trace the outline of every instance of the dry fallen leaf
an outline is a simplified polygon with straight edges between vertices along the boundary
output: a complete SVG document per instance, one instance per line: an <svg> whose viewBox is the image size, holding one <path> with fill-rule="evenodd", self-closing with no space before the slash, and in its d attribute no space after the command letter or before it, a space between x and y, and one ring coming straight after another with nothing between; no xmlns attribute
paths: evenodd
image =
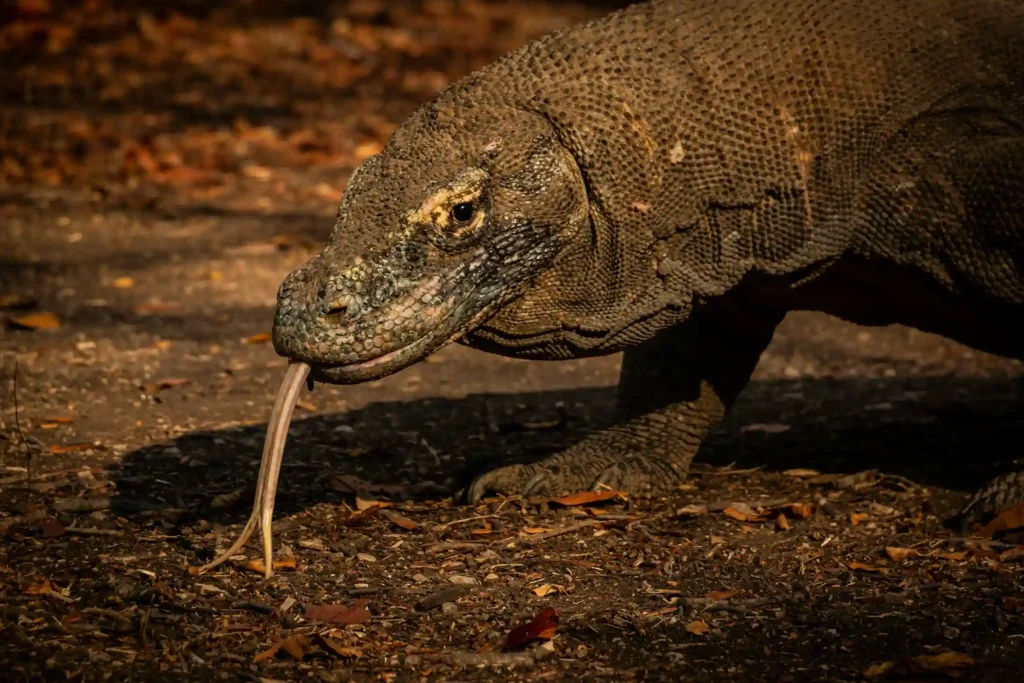
<svg viewBox="0 0 1024 683"><path fill-rule="evenodd" d="M275 570L289 569L292 570L297 570L297 563L295 557L288 557L273 562L271 567ZM261 574L265 573L265 566L263 560L259 559L248 560L244 567L249 570Z"/></svg>
<svg viewBox="0 0 1024 683"><path fill-rule="evenodd" d="M53 590L50 580L47 579L42 582L37 584L32 584L25 589L24 594L29 595L45 595L50 594Z"/></svg>
<svg viewBox="0 0 1024 683"><path fill-rule="evenodd" d="M103 450L100 446L94 443L88 442L78 442L80 443L75 443L59 445L51 445L49 450L53 454L62 454L74 452L79 452L91 450Z"/></svg>
<svg viewBox="0 0 1024 683"><path fill-rule="evenodd" d="M12 294L0 295L0 310L26 309L34 307L37 303L35 299L26 295Z"/></svg>
<svg viewBox="0 0 1024 683"><path fill-rule="evenodd" d="M866 520L870 515L867 513L850 513L850 519L851 525L856 526L862 521Z"/></svg>
<svg viewBox="0 0 1024 683"><path fill-rule="evenodd" d="M524 529L523 528L523 533L530 534L537 534L546 533L552 530L550 528L538 527L529 527Z"/></svg>
<svg viewBox="0 0 1024 683"><path fill-rule="evenodd" d="M279 651L283 649L295 659L301 659L307 654L313 643L313 637L305 634L294 634L286 638L279 641L268 649L260 653L255 656L255 661L264 661L272 659Z"/></svg>
<svg viewBox="0 0 1024 683"><path fill-rule="evenodd" d="M126 276L116 278L112 282L112 286L116 288L126 289L131 288L135 285L133 278Z"/></svg>
<svg viewBox="0 0 1024 683"><path fill-rule="evenodd" d="M937 553L936 556L945 559L953 561L962 561L968 559L970 552L965 550L966 551L959 551L944 553Z"/></svg>
<svg viewBox="0 0 1024 683"><path fill-rule="evenodd" d="M544 597L550 594L550 593L557 592L557 588L551 584L544 584L532 590L539 597Z"/></svg>
<svg viewBox="0 0 1024 683"><path fill-rule="evenodd" d="M958 677L966 673L966 669L973 668L975 664L974 659L965 654L953 651L948 651L933 655L922 655L914 657L910 660L916 667L925 672L941 673L953 677Z"/></svg>
<svg viewBox="0 0 1024 683"><path fill-rule="evenodd" d="M789 529L790 525L787 518L786 518L785 514L781 513L775 518L775 525L778 530L784 531Z"/></svg>
<svg viewBox="0 0 1024 683"><path fill-rule="evenodd" d="M405 517L392 510L382 510L381 514L395 525L407 530L416 530L420 525L416 522Z"/></svg>
<svg viewBox="0 0 1024 683"><path fill-rule="evenodd" d="M364 607L371 601L367 598L356 601L352 605L332 604L311 607L307 609L305 616L308 619L323 621L335 624L363 624L371 618L371 613Z"/></svg>
<svg viewBox="0 0 1024 683"><path fill-rule="evenodd" d="M701 516L707 514L707 505L691 504L678 509L677 508L676 515L682 517L692 517Z"/></svg>
<svg viewBox="0 0 1024 683"><path fill-rule="evenodd" d="M736 595L742 591L739 590L729 590L725 591L714 591L707 593L705 597L710 600L720 601L725 600Z"/></svg>
<svg viewBox="0 0 1024 683"><path fill-rule="evenodd" d="M707 633L711 630L709 625L704 620L696 620L690 622L685 625L685 630L695 635L703 635Z"/></svg>
<svg viewBox="0 0 1024 683"><path fill-rule="evenodd" d="M902 562L910 557L918 554L916 550L907 548L887 546L885 549L886 554L890 560L897 562Z"/></svg>
<svg viewBox="0 0 1024 683"><path fill-rule="evenodd" d="M269 342L271 338L271 334L267 332L263 332L261 333L254 334L244 339L243 342L245 344L260 344L264 343Z"/></svg>
<svg viewBox="0 0 1024 683"><path fill-rule="evenodd" d="M553 608L545 607L529 622L513 628L508 634L503 645L505 651L520 647L529 642L536 640L549 640L553 635L559 623L559 617Z"/></svg>
<svg viewBox="0 0 1024 683"><path fill-rule="evenodd" d="M814 510L813 505L806 503L787 503L781 507L793 514L793 515L802 519L806 519L812 515Z"/></svg>
<svg viewBox="0 0 1024 683"><path fill-rule="evenodd" d="M992 538L997 534L1006 531L1017 529L1024 526L1024 503L1020 503L1000 512L995 518L979 530L975 535L984 538Z"/></svg>
<svg viewBox="0 0 1024 683"><path fill-rule="evenodd" d="M18 316L12 316L7 319L8 326L20 329L31 330L51 330L60 328L60 319L54 313L48 312L39 312Z"/></svg>
<svg viewBox="0 0 1024 683"><path fill-rule="evenodd" d="M482 528L474 529L470 531L471 534L478 535L487 535L493 532L492 526L489 522L485 520Z"/></svg>
<svg viewBox="0 0 1024 683"><path fill-rule="evenodd" d="M1019 545L1003 551L999 555L999 561L1004 562L1024 560L1024 546Z"/></svg>
<svg viewBox="0 0 1024 683"><path fill-rule="evenodd" d="M559 499L552 500L551 502L565 506L577 506L606 501L618 497L626 497L627 493L614 490L602 490L596 491L579 492Z"/></svg>
<svg viewBox="0 0 1024 683"><path fill-rule="evenodd" d="M784 471L783 474L789 476L799 478L807 478L819 476L820 472L816 470L803 468L795 468Z"/></svg>
<svg viewBox="0 0 1024 683"><path fill-rule="evenodd" d="M948 651L933 655L919 655L898 663L889 661L872 665L862 673L866 678L911 678L918 679L922 676L929 674L936 674L951 678L958 678L975 666L975 661L970 656L952 651Z"/></svg>
<svg viewBox="0 0 1024 683"><path fill-rule="evenodd" d="M44 418L44 423L63 424L69 424L73 422L75 418L68 416L53 416Z"/></svg>
<svg viewBox="0 0 1024 683"><path fill-rule="evenodd" d="M733 506L728 506L723 511L724 514L737 521L752 522L762 521L764 517L750 511L743 510Z"/></svg>
<svg viewBox="0 0 1024 683"><path fill-rule="evenodd" d="M375 508L384 508L389 507L393 504L387 501L383 501L372 499L366 499L362 498L357 495L355 501L356 508L360 513Z"/></svg>
<svg viewBox="0 0 1024 683"><path fill-rule="evenodd" d="M155 393L162 390L173 388L187 384L191 381L189 378L181 378L169 377L158 380L152 384L142 389L150 393Z"/></svg>
<svg viewBox="0 0 1024 683"><path fill-rule="evenodd" d="M873 573L879 572L884 573L885 571L884 569L861 563L857 562L852 562L848 564L849 569L856 571L861 571Z"/></svg>
<svg viewBox="0 0 1024 683"><path fill-rule="evenodd" d="M326 650L341 658L360 658L364 652L359 648L347 646L343 646L340 641L318 633L318 643Z"/></svg>

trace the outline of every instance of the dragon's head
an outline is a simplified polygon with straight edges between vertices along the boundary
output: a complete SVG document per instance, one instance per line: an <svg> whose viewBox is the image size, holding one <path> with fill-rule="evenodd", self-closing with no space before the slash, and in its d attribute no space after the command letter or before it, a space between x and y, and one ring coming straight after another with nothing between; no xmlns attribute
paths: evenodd
<svg viewBox="0 0 1024 683"><path fill-rule="evenodd" d="M314 379L331 383L354 383L382 377L407 367L464 335L527 292L573 240L587 232L588 208L586 188L576 161L558 139L548 119L534 113L485 103L459 104L458 97L446 97L421 107L399 128L382 151L364 161L353 174L341 200L334 229L323 251L286 277L279 291L272 341L278 354L312 365Z"/></svg>

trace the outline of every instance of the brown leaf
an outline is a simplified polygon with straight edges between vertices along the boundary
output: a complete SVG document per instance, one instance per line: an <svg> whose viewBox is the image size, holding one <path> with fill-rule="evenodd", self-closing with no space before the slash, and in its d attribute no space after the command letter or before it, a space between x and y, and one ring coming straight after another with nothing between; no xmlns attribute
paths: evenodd
<svg viewBox="0 0 1024 683"><path fill-rule="evenodd" d="M999 560L1002 562L1024 560L1024 545L1019 545L1012 548L1005 550L999 554Z"/></svg>
<svg viewBox="0 0 1024 683"><path fill-rule="evenodd" d="M12 316L7 319L8 326L19 329L30 330L51 330L60 328L60 319L53 312L40 312L17 316Z"/></svg>
<svg viewBox="0 0 1024 683"><path fill-rule="evenodd" d="M383 508L391 506L392 502L369 499L364 499L358 496L356 496L355 503L356 508L360 513L375 508Z"/></svg>
<svg viewBox="0 0 1024 683"><path fill-rule="evenodd" d="M75 443L59 445L51 445L49 450L53 454L62 454L74 452L78 452L92 450L102 450L102 447L90 442L78 442L80 443Z"/></svg>
<svg viewBox="0 0 1024 683"><path fill-rule="evenodd" d="M532 590L539 597L545 597L551 593L557 592L557 588L551 584L544 584Z"/></svg>
<svg viewBox="0 0 1024 683"><path fill-rule="evenodd" d="M343 658L360 658L364 652L360 648L344 646L337 639L331 638L322 634L317 634L317 639L319 643L324 649L338 657Z"/></svg>
<svg viewBox="0 0 1024 683"><path fill-rule="evenodd" d="M367 598L356 601L352 605L332 604L311 607L307 609L305 616L308 619L323 621L336 624L363 624L371 618L371 614L365 607L371 600Z"/></svg>
<svg viewBox="0 0 1024 683"><path fill-rule="evenodd" d="M295 557L288 557L272 562L272 569L277 570L288 569L293 570L297 570L297 563ZM254 559L249 561L243 566L248 570L262 574L265 572L265 566L262 559Z"/></svg>
<svg viewBox="0 0 1024 683"><path fill-rule="evenodd" d="M784 513L779 513L775 521L775 525L778 530L784 531L789 529L790 525Z"/></svg>
<svg viewBox="0 0 1024 683"><path fill-rule="evenodd" d="M524 529L523 528L523 533L530 534L537 534L546 533L553 530L549 528L539 527L529 527Z"/></svg>
<svg viewBox="0 0 1024 683"><path fill-rule="evenodd" d="M555 499L551 501L560 505L567 506L577 506L606 501L618 497L626 497L627 493L614 490L602 490L598 491L589 491L576 493L559 499Z"/></svg>
<svg viewBox="0 0 1024 683"><path fill-rule="evenodd" d="M937 553L936 556L945 559L955 561L963 561L969 558L969 551L964 551L960 551L944 553Z"/></svg>
<svg viewBox="0 0 1024 683"><path fill-rule="evenodd" d="M862 571L871 573L880 572L884 573L884 569L861 563L853 562L848 564L849 569L856 571Z"/></svg>
<svg viewBox="0 0 1024 683"><path fill-rule="evenodd" d="M755 514L751 514L745 511L732 506L724 508L723 513L733 519L740 521L759 521L763 518Z"/></svg>
<svg viewBox="0 0 1024 683"><path fill-rule="evenodd" d="M947 651L934 655L920 655L911 658L909 668L911 674L924 673L938 673L951 677L959 677L975 666L973 658L965 654L953 651Z"/></svg>
<svg viewBox="0 0 1024 683"><path fill-rule="evenodd" d="M127 276L123 276L117 278L112 281L112 286L116 288L125 289L134 287L134 282L133 278Z"/></svg>
<svg viewBox="0 0 1024 683"><path fill-rule="evenodd" d="M489 521L485 520L482 528L474 529L470 531L471 534L478 535L487 535L493 532L492 526Z"/></svg>
<svg viewBox="0 0 1024 683"><path fill-rule="evenodd" d="M313 643L313 637L305 634L293 634L287 638L279 641L263 652L255 656L255 661L265 661L274 658L279 651L283 649L295 659L300 660L307 654Z"/></svg>
<svg viewBox="0 0 1024 683"><path fill-rule="evenodd" d="M46 423L61 424L68 424L73 422L74 418L69 416L51 416L44 419Z"/></svg>
<svg viewBox="0 0 1024 683"><path fill-rule="evenodd" d="M885 552L889 559L895 562L900 562L904 561L910 557L918 554L916 550L900 547L886 546Z"/></svg>
<svg viewBox="0 0 1024 683"><path fill-rule="evenodd" d="M35 299L26 295L12 294L0 295L0 310L28 309L33 307L38 303Z"/></svg>
<svg viewBox="0 0 1024 683"><path fill-rule="evenodd" d="M64 533L65 529L64 525L54 518L49 518L40 525L40 530L43 536L49 538L55 538L60 536Z"/></svg>
<svg viewBox="0 0 1024 683"><path fill-rule="evenodd" d="M695 635L703 635L707 633L711 630L710 626L703 620L696 620L690 622L685 625L685 630Z"/></svg>
<svg viewBox="0 0 1024 683"><path fill-rule="evenodd" d="M707 514L707 505L691 504L678 509L677 508L676 515L682 517L692 517L701 516Z"/></svg>
<svg viewBox="0 0 1024 683"><path fill-rule="evenodd" d="M392 510L382 510L381 514L395 525L406 530L416 530L420 525L414 521L403 516Z"/></svg>
<svg viewBox="0 0 1024 683"><path fill-rule="evenodd" d="M739 590L729 590L725 591L714 591L707 593L705 597L710 600L720 601L725 600L738 594L742 591Z"/></svg>
<svg viewBox="0 0 1024 683"><path fill-rule="evenodd" d="M180 378L170 377L161 379L151 385L150 390L157 391L176 387L188 384L191 380L188 378Z"/></svg>
<svg viewBox="0 0 1024 683"><path fill-rule="evenodd" d="M812 515L814 510L813 505L806 503L787 503L781 508L789 511L794 515L802 519L806 519Z"/></svg>
<svg viewBox="0 0 1024 683"><path fill-rule="evenodd" d="M1001 512L991 521L978 531L975 535L985 538L992 538L997 534L1002 532L1016 529L1024 526L1024 503L1019 503Z"/></svg>
<svg viewBox="0 0 1024 683"><path fill-rule="evenodd" d="M862 521L866 520L870 515L867 513L850 513L850 521L851 525L856 526Z"/></svg>
<svg viewBox="0 0 1024 683"><path fill-rule="evenodd" d="M48 578L42 582L37 584L32 584L25 589L24 594L29 595L47 595L53 592L52 584Z"/></svg>
<svg viewBox="0 0 1024 683"><path fill-rule="evenodd" d="M870 665L862 674L867 678L880 678L886 675L896 666L895 662L887 661Z"/></svg>
<svg viewBox="0 0 1024 683"><path fill-rule="evenodd" d="M812 469L800 468L785 470L782 474L789 476L799 478L807 478L819 476L820 472Z"/></svg>
<svg viewBox="0 0 1024 683"><path fill-rule="evenodd" d="M268 342L271 338L271 334L267 332L260 333L254 334L244 339L242 343L251 345L256 344L260 344Z"/></svg>
<svg viewBox="0 0 1024 683"><path fill-rule="evenodd" d="M503 651L518 648L529 642L537 640L549 640L553 635L559 623L559 617L553 608L545 607L529 622L513 628L507 635L503 645Z"/></svg>

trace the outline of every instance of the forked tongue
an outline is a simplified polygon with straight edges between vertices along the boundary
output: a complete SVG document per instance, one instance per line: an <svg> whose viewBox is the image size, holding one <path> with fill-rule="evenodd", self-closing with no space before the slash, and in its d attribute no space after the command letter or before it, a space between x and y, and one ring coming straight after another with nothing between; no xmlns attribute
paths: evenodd
<svg viewBox="0 0 1024 683"><path fill-rule="evenodd" d="M239 551L251 536L258 524L261 530L265 578L272 577L272 548L271 525L277 486L289 425L299 393L311 369L307 363L291 362L278 391L271 413L260 468L252 513L239 537L231 547L211 562L199 568L197 573L201 574L221 564Z"/></svg>

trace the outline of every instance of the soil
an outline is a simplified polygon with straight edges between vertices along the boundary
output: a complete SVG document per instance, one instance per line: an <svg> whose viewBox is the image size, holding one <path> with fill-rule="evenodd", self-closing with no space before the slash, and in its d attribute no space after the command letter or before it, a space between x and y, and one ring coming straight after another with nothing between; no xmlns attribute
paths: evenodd
<svg viewBox="0 0 1024 683"><path fill-rule="evenodd" d="M0 62L11 67L0 82L0 305L3 376L0 414L0 656L8 680L246 680L403 681L566 680L823 681L960 676L965 681L1015 681L1024 666L1024 592L1020 533L980 539L948 521L978 485L1020 462L1022 365L904 327L860 328L818 314L794 313L786 320L733 413L703 449L689 482L671 495L647 499L627 495L579 505L496 497L468 507L450 500L468 466L541 458L609 421L619 357L552 363L509 360L455 346L383 381L303 392L286 451L274 533L279 569L269 581L240 559L197 577L188 571L231 542L249 513L267 416L285 365L266 341L279 282L326 240L345 180L409 112L445 84L542 33L607 12L616 3L544 2L171 2L137 3L17 0L0 12ZM557 628L537 622L531 641L503 650L509 632L552 608Z"/></svg>

